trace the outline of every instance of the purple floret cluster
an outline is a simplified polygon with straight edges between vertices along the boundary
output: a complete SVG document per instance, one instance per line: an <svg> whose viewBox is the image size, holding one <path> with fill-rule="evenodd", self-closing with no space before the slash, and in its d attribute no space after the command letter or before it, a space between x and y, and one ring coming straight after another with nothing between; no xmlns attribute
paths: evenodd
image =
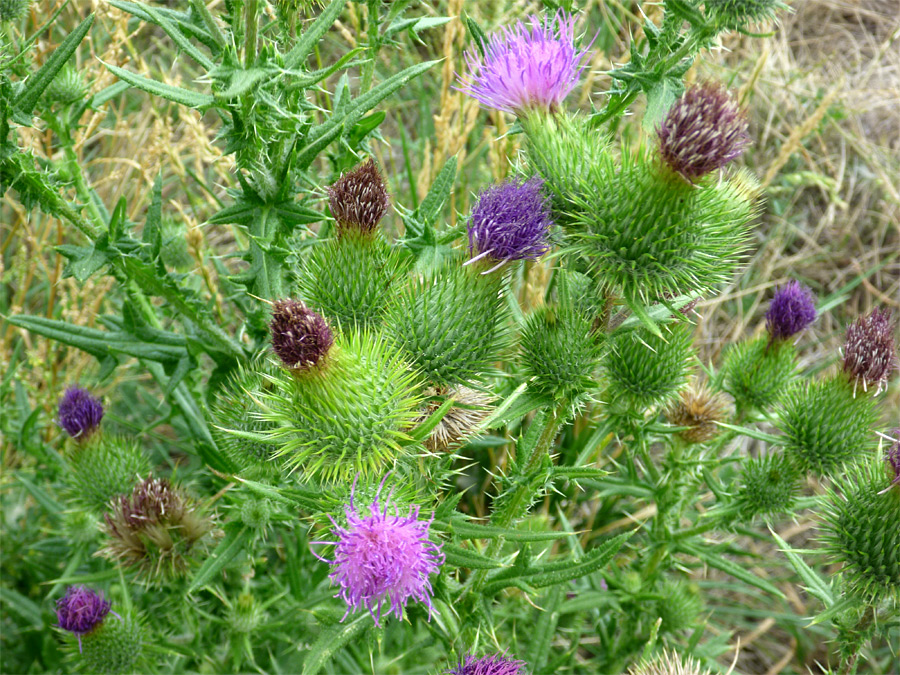
<svg viewBox="0 0 900 675"><path fill-rule="evenodd" d="M814 322L817 316L814 297L809 288L796 281L792 281L777 290L766 314L767 326L769 333L773 339L787 339L802 331Z"/></svg>
<svg viewBox="0 0 900 675"><path fill-rule="evenodd" d="M445 671L448 675L523 675L526 662L509 658L503 652L488 656L479 657L468 655L461 659L458 665L453 669Z"/></svg>
<svg viewBox="0 0 900 675"><path fill-rule="evenodd" d="M873 386L878 393L885 386L892 372L897 366L897 356L894 338L894 328L891 311L876 308L867 316L860 317L848 327L843 353L843 370L866 391Z"/></svg>
<svg viewBox="0 0 900 675"><path fill-rule="evenodd" d="M70 586L63 597L57 601L57 615L59 628L75 634L81 648L81 636L90 633L99 625L110 611L111 603L104 599L102 595L84 586Z"/></svg>
<svg viewBox="0 0 900 675"><path fill-rule="evenodd" d="M100 401L92 396L87 390L74 386L67 389L59 405L58 414L58 423L72 438L81 439L85 438L99 426L104 413L103 407Z"/></svg>

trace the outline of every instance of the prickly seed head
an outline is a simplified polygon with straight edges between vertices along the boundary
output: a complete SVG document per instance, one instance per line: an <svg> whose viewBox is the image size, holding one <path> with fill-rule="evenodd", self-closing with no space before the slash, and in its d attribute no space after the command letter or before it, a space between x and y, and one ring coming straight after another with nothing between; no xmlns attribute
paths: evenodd
<svg viewBox="0 0 900 675"><path fill-rule="evenodd" d="M894 338L894 327L890 310L875 308L869 315L858 318L848 329L843 351L843 369L855 383L865 390L874 387L877 393L885 386L892 372L897 366L897 356Z"/></svg>
<svg viewBox="0 0 900 675"><path fill-rule="evenodd" d="M339 235L353 229L366 233L373 232L388 210L390 201L385 182L373 159L369 158L355 169L345 174L331 186L327 188L330 209L336 221Z"/></svg>
<svg viewBox="0 0 900 675"><path fill-rule="evenodd" d="M282 299L274 302L270 328L273 350L286 368L294 370L307 370L319 364L328 352L334 341L332 332L326 320L314 311L308 308L301 302L290 299Z"/></svg>

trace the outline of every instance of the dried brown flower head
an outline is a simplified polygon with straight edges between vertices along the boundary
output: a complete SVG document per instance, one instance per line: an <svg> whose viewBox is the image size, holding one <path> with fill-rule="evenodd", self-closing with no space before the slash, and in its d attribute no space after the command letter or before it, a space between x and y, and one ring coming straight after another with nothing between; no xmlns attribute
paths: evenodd
<svg viewBox="0 0 900 675"><path fill-rule="evenodd" d="M357 230L364 233L372 233L386 213L390 202L385 182L374 161L370 158L355 169L345 174L331 186L327 188L330 209L336 221L338 233L343 234L348 231Z"/></svg>
<svg viewBox="0 0 900 675"><path fill-rule="evenodd" d="M714 394L704 385L694 382L680 393L678 400L673 403L666 412L666 416L670 423L679 427L690 427L690 429L678 433L678 436L688 443L702 443L707 442L715 438L720 430L716 423L724 418L727 407L725 400L720 394Z"/></svg>
<svg viewBox="0 0 900 675"><path fill-rule="evenodd" d="M452 450L464 444L472 435L481 422L487 418L491 411L489 405L492 397L464 386L457 386L439 391L431 390L432 395L439 394L454 398L454 404L434 429L424 443L429 450L436 452L444 452ZM440 407L442 401L433 401L428 403L425 411L416 423L422 423Z"/></svg>

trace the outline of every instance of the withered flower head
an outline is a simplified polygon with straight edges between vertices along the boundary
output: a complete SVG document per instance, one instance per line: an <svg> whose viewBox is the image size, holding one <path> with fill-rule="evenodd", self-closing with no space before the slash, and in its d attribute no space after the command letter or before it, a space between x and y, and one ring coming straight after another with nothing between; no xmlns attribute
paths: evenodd
<svg viewBox="0 0 900 675"><path fill-rule="evenodd" d="M869 315L860 317L848 327L843 353L843 369L854 380L855 384L861 384L864 391L873 386L878 394L886 385L889 377L897 365L897 355L894 340L894 327L890 310L882 310L875 308Z"/></svg>
<svg viewBox="0 0 900 675"><path fill-rule="evenodd" d="M324 318L301 302L289 298L274 301L270 329L273 350L286 368L294 370L306 370L317 365L328 352L334 341L333 335L328 323Z"/></svg>
<svg viewBox="0 0 900 675"><path fill-rule="evenodd" d="M331 186L327 188L330 209L336 221L339 235L355 230L365 233L372 233L388 210L390 201L385 182L373 159L370 158L356 168L345 174Z"/></svg>
<svg viewBox="0 0 900 675"><path fill-rule="evenodd" d="M678 400L673 403L666 412L666 416L670 423L679 427L690 427L690 429L678 433L678 436L688 443L702 443L710 441L718 435L720 430L716 423L724 418L726 411L726 401L718 394L713 394L706 386L695 382L681 392Z"/></svg>
<svg viewBox="0 0 900 675"><path fill-rule="evenodd" d="M485 394L464 386L456 386L439 392L455 399L454 404L433 430L424 443L426 447L433 452L449 451L464 444L472 435L478 426L491 412L489 405L491 398ZM430 402L416 424L422 423L440 407L441 402ZM430 393L440 393L434 390Z"/></svg>

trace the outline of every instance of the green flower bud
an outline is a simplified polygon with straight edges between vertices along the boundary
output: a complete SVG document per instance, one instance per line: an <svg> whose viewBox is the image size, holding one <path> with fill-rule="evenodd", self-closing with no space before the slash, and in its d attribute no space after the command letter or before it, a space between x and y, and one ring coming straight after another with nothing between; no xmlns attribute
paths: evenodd
<svg viewBox="0 0 900 675"><path fill-rule="evenodd" d="M663 598L657 604L658 613L662 620L660 632L674 632L692 627L703 608L703 603L696 589L684 582L679 581L675 582L668 581L664 584L661 594Z"/></svg>
<svg viewBox="0 0 900 675"><path fill-rule="evenodd" d="M663 338L658 337L643 327L631 332L624 332L614 337L603 361L609 380L609 396L624 401L631 410L642 411L671 399L686 383L692 351L690 325L680 324L662 326Z"/></svg>
<svg viewBox="0 0 900 675"><path fill-rule="evenodd" d="M596 387L593 376L598 367L600 359L600 349L597 338L592 331L592 322L567 306L550 307L546 306L537 310L527 319L521 338L521 355L525 374L532 379L531 386L537 391L548 394L557 399L573 402Z"/></svg>
<svg viewBox="0 0 900 675"><path fill-rule="evenodd" d="M76 502L98 513L105 511L111 499L119 495L129 493L142 475L149 473L149 463L138 444L134 440L103 434L94 434L83 443L72 443L67 458L70 469L67 479Z"/></svg>
<svg viewBox="0 0 900 675"><path fill-rule="evenodd" d="M789 390L779 412L779 420L776 425L784 434L784 450L796 459L801 469L823 475L833 475L841 469L845 462L858 460L870 454L876 448L876 439L873 429L877 422L877 411L871 397L854 397L853 385L840 375L823 381L798 383Z"/></svg>
<svg viewBox="0 0 900 675"><path fill-rule="evenodd" d="M228 624L233 632L238 633L249 633L255 630L260 624L265 616L262 607L252 594L248 592L245 592L240 594L237 600L230 608L227 619Z"/></svg>
<svg viewBox="0 0 900 675"><path fill-rule="evenodd" d="M900 512L900 486L891 484L892 472L887 471L883 461L873 457L866 462L848 467L845 473L835 479L835 487L828 491L823 519L823 538L829 555L843 564L843 578L848 590L871 603L883 598L892 598L894 602L900 602L900 528L897 523Z"/></svg>
<svg viewBox="0 0 900 675"><path fill-rule="evenodd" d="M744 29L748 26L770 20L774 18L778 10L788 9L788 6L778 0L706 0L705 4L707 13L716 25L724 29L739 30Z"/></svg>
<svg viewBox="0 0 900 675"><path fill-rule="evenodd" d="M737 501L743 519L750 520L759 515L766 515L786 512L790 510L800 489L800 472L788 456L773 453L745 461L741 475Z"/></svg>
<svg viewBox="0 0 900 675"><path fill-rule="evenodd" d="M31 4L31 0L0 0L0 22L8 22L13 21L22 17L26 14Z"/></svg>
<svg viewBox="0 0 900 675"><path fill-rule="evenodd" d="M100 520L92 512L85 510L80 509L73 511L68 511L63 514L63 525L66 536L75 544L87 544L96 540L99 534Z"/></svg>
<svg viewBox="0 0 900 675"><path fill-rule="evenodd" d="M331 348L326 367L297 371L282 370L265 376L267 383L259 392L260 408L252 414L270 426L264 433L289 470L302 470L305 479L328 482L351 480L357 475L381 474L399 457L409 452L410 445L401 445L421 403L418 380L394 350L373 335L353 332L339 337Z"/></svg>
<svg viewBox="0 0 900 675"><path fill-rule="evenodd" d="M478 378L499 357L504 336L503 321L506 315L503 296L504 282L499 274L480 274L475 265L464 268L454 262L437 271L430 273L423 279L413 279L391 306L386 324L392 339L412 364L422 371L431 382L440 386L464 384Z"/></svg>
<svg viewBox="0 0 900 675"><path fill-rule="evenodd" d="M269 501L265 499L247 499L241 507L240 514L241 521L248 527L260 531L265 531L270 521L272 513L272 507Z"/></svg>
<svg viewBox="0 0 900 675"><path fill-rule="evenodd" d="M43 94L49 102L65 105L80 101L84 98L87 92L82 76L71 64L67 64L60 71L52 81Z"/></svg>
<svg viewBox="0 0 900 675"><path fill-rule="evenodd" d="M760 410L766 410L784 395L795 376L796 356L794 345L786 341L770 341L767 335L734 346L726 352L722 369L723 385L724 390L733 396L738 409L754 408Z"/></svg>
<svg viewBox="0 0 900 675"><path fill-rule="evenodd" d="M349 229L331 240L315 244L300 277L300 292L310 306L345 327L371 327L380 325L386 308L395 292L395 282L403 268L398 255L378 232L354 229Z"/></svg>
<svg viewBox="0 0 900 675"><path fill-rule="evenodd" d="M81 637L81 665L86 673L106 675L115 675L135 672L143 657L144 629L139 619L131 613L125 612L120 617L109 615L97 628Z"/></svg>

